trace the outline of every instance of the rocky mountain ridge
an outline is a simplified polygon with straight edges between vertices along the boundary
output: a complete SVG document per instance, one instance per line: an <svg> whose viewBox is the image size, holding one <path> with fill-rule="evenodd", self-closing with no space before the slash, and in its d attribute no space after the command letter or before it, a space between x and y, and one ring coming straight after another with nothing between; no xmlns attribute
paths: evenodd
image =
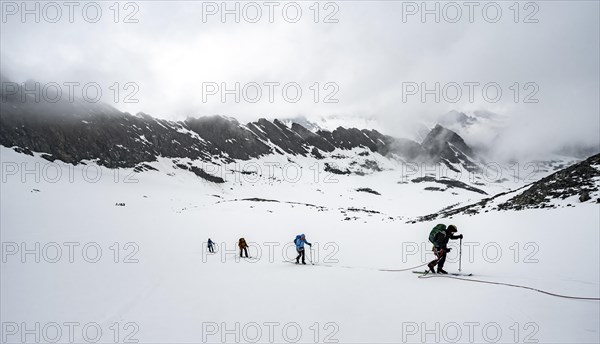
<svg viewBox="0 0 600 344"><path fill-rule="evenodd" d="M474 168L475 154L458 134L438 125L433 129L422 143L385 135L375 130L339 127L333 131L321 130L314 132L297 123L286 124L276 119L272 121L263 118L243 125L233 118L218 116L189 118L184 121L171 121L155 118L143 113L135 115L125 113L105 104L86 102L80 99L73 101L62 99L55 103L40 101L16 92L2 93L2 106L0 110L0 144L23 153L40 152L46 160L60 160L74 165L89 160L109 168L136 167L146 162L156 161L157 157L178 158L187 158L209 162L228 163L237 160L247 160L271 154L283 154L326 159L336 150L366 149L364 154L378 154L411 162L443 163L454 169L461 165L468 169Z"/></svg>

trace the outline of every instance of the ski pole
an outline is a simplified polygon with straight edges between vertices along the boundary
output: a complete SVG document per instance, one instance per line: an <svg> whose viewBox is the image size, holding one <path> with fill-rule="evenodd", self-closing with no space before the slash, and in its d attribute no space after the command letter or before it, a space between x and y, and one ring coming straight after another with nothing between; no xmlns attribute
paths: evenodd
<svg viewBox="0 0 600 344"><path fill-rule="evenodd" d="M462 238L460 239L459 256L459 272L461 272L461 268L462 252Z"/></svg>

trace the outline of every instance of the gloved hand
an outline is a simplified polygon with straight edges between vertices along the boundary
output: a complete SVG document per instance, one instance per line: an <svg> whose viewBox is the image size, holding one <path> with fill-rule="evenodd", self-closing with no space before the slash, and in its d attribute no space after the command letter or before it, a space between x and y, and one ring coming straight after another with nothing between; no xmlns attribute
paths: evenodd
<svg viewBox="0 0 600 344"><path fill-rule="evenodd" d="M308 245L312 247L312 244L311 243L307 243Z"/></svg>
<svg viewBox="0 0 600 344"><path fill-rule="evenodd" d="M458 236L459 239L463 239L463 235L461 234L459 235Z"/></svg>
<svg viewBox="0 0 600 344"><path fill-rule="evenodd" d="M450 252L451 250L451 248L449 247L445 249L446 252Z"/></svg>

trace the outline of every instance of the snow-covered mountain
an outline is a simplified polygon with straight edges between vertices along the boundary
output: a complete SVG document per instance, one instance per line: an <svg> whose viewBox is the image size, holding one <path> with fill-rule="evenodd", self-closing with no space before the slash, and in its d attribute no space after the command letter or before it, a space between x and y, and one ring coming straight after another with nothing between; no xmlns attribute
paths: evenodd
<svg viewBox="0 0 600 344"><path fill-rule="evenodd" d="M401 182L416 182L428 191L445 191L451 188L459 188L484 195L507 191L522 186L576 161L574 158L562 157L553 160L530 162L524 165L493 162L486 161L456 132L438 124L431 129L421 128L423 138L420 142L390 136L373 129L339 126L330 131L302 117L295 120L260 120L241 124L234 118L219 116L192 118L177 122L159 119L143 113L132 115L102 103L91 103L76 98L73 102L61 98L58 102L52 103L32 97L21 89L22 85L13 84L20 88L6 94L1 94L3 102L0 125L0 145L28 155L37 155L49 161L60 161L71 164L93 163L110 168L131 168L137 173L150 170L159 170L162 159L170 159L173 169L182 169L210 182L223 183L228 181L225 171L236 173L250 173L236 164L251 165L257 161L277 159L298 164L307 169L316 164L323 172L333 175L364 175L384 171L396 171ZM443 123L454 127L458 123L466 127L479 119L462 113L453 112L446 115L452 120ZM481 113L478 118L495 118L495 114ZM335 118L336 125L342 123L340 118ZM173 171L162 171L169 174Z"/></svg>
<svg viewBox="0 0 600 344"><path fill-rule="evenodd" d="M58 160L75 164L90 160L107 167L137 167L141 169L149 162L156 161L158 157L183 158L221 164L230 163L237 160L245 161L275 154L294 156L310 157L331 164L340 151L346 152L357 149L362 157L374 156L414 163L444 163L455 171L459 165L471 170L477 158L468 145L456 133L438 126L433 129L422 143L383 134L373 129L346 127L339 126L333 130L306 128L301 123L262 119L248 123L239 123L236 119L220 116L193 118L177 122L158 119L142 113L135 115L124 113L104 104L87 103L80 100L73 102L62 100L57 103L42 102L12 94L2 95L5 99L0 126L0 144L17 149L25 153L37 152L50 161Z"/></svg>

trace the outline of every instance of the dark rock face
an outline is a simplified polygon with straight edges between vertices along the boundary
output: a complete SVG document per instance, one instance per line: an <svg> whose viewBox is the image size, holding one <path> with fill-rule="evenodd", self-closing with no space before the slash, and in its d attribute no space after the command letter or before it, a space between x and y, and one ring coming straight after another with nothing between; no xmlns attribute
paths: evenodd
<svg viewBox="0 0 600 344"><path fill-rule="evenodd" d="M69 112L52 113L48 111L15 112L9 107L6 111L3 105L0 126L0 144L9 147L17 146L29 151L44 152L54 159L59 159L65 162L76 164L84 160L98 159L98 163L111 168L118 167L132 167L141 162L152 161L159 155L167 157L187 156L196 159L207 158L205 144L188 135L176 131L184 125L141 116L134 116L124 113L106 113L73 115Z"/></svg>
<svg viewBox="0 0 600 344"><path fill-rule="evenodd" d="M270 142L286 153L294 155L307 155L310 151L309 146L303 138L295 132L287 128L283 123L278 120L271 122L265 119L260 119L256 122L249 123L247 126L254 134L264 142Z"/></svg>
<svg viewBox="0 0 600 344"><path fill-rule="evenodd" d="M24 154L43 153L43 157L50 161L59 160L76 165L90 159L109 168L135 167L137 171L151 170L146 162L156 161L158 157L175 158L187 158L209 162L231 162L235 160L246 160L272 154L287 154L313 157L317 159L336 158L330 154L337 149L344 150L362 148L361 156L377 153L396 156L411 162L419 161L446 162L472 164L466 157L473 158L473 152L456 133L438 126L430 133L422 144L410 140L394 138L372 130L339 127L332 132L323 130L313 132L294 122L290 128L278 120L271 121L264 119L245 124L240 123L234 119L217 116L193 118L177 122L158 119L142 113L135 115L121 112L110 106L100 103L91 103L78 99L71 101L66 99L53 103L22 97L19 92L7 94L1 93L2 105L0 115L0 144ZM375 161L367 160L361 167L374 171L380 170ZM326 167L331 173L344 174L353 173L348 170L342 171L327 163ZM191 171L207 179L202 171Z"/></svg>
<svg viewBox="0 0 600 344"><path fill-rule="evenodd" d="M369 131L365 130L362 131L358 129L354 128L347 129L339 127L332 132L331 137L332 143L337 147L344 149L352 149L361 146L366 147L373 152L377 151L377 143L366 133L370 133ZM376 131L373 132L377 133Z"/></svg>
<svg viewBox="0 0 600 344"><path fill-rule="evenodd" d="M335 174L340 175L350 175L351 173L348 169L342 170L341 170L336 167L335 167L328 163L325 163L324 167L324 171Z"/></svg>
<svg viewBox="0 0 600 344"><path fill-rule="evenodd" d="M376 195L381 195L380 193L370 188L359 188L355 190L358 192L363 192L370 193Z"/></svg>
<svg viewBox="0 0 600 344"><path fill-rule="evenodd" d="M585 202L591 199L590 195L588 190L583 190L585 191L582 191L579 197L579 201L581 202Z"/></svg>
<svg viewBox="0 0 600 344"><path fill-rule="evenodd" d="M443 178L439 179L433 177L427 176L419 177L411 180L411 182L415 183L428 182L432 182L442 184L447 186L447 188L459 188L478 193L486 195L488 194L486 192L478 188L469 185L461 181L447 178ZM441 189L437 188L441 191L445 191ZM425 188L427 191L428 187Z"/></svg>
<svg viewBox="0 0 600 344"><path fill-rule="evenodd" d="M315 148L324 152L332 152L336 147L326 139L322 136L316 134L310 131L299 124L293 122L291 129L295 132L304 140L310 145L314 146Z"/></svg>
<svg viewBox="0 0 600 344"><path fill-rule="evenodd" d="M135 173L136 172L151 171L158 171L157 169L147 164L143 163L142 163L138 165L134 168Z"/></svg>
<svg viewBox="0 0 600 344"><path fill-rule="evenodd" d="M476 156L471 149L458 134L445 128L438 124L427 136L422 143L422 147L427 151L431 159L439 159L443 162L447 161L454 164L462 164L474 170L475 166L470 162ZM447 164L449 168L455 170L451 165Z"/></svg>
<svg viewBox="0 0 600 344"><path fill-rule="evenodd" d="M206 172L201 168L194 166L190 166L190 170L195 174L200 177L208 181L216 183L225 183L224 179L220 177L211 175Z"/></svg>
<svg viewBox="0 0 600 344"><path fill-rule="evenodd" d="M399 138L389 142L386 153L393 153L405 158L412 162L419 162L427 160L427 157L431 155L425 149L422 145L410 140L406 139Z"/></svg>
<svg viewBox="0 0 600 344"><path fill-rule="evenodd" d="M207 142L208 153L214 156L221 156L225 155L232 159L240 159L245 160L271 153L271 149L263 142L251 131L233 119L229 119L219 116L209 116L211 117L193 118L189 118L183 123Z"/></svg>

